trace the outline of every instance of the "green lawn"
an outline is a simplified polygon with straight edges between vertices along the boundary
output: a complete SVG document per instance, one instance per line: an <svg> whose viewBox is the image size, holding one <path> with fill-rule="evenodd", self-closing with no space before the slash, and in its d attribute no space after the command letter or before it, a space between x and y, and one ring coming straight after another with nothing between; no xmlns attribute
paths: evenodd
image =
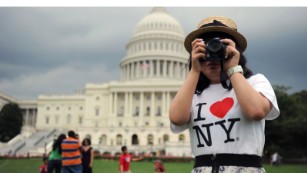
<svg viewBox="0 0 307 173"><path fill-rule="evenodd" d="M15 159L9 160L0 159L0 173L39 173L38 169L40 164L42 164L41 159L25 159L19 160ZM267 173L307 173L307 165L283 165L278 167L274 167L269 165L264 165ZM95 173L118 173L118 161L96 160L95 159L93 171ZM165 163L167 173L190 173L193 163ZM131 169L133 173L153 173L153 162L133 162L131 165Z"/></svg>

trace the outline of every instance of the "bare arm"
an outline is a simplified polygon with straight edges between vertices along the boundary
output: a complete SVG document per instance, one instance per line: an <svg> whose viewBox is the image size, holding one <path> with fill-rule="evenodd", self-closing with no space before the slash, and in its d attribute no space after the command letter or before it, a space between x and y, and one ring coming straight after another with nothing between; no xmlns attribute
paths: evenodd
<svg viewBox="0 0 307 173"><path fill-rule="evenodd" d="M251 86L245 78L241 73L234 73L230 78L230 80L234 90L240 106L245 116L251 119L255 120L259 120L263 119L267 115L271 108L271 104L269 100ZM230 68L235 66L238 65L240 54L236 48L235 49L235 44L232 40L228 39L225 39L222 41L228 44L227 49L227 55L228 59L225 62L225 71L226 71Z"/></svg>
<svg viewBox="0 0 307 173"><path fill-rule="evenodd" d="M125 172L123 170L123 165L120 165L120 173L121 173Z"/></svg>
<svg viewBox="0 0 307 173"><path fill-rule="evenodd" d="M192 45L192 50L191 55L192 67L186 79L181 87L177 93L170 106L169 111L169 117L171 122L176 125L181 125L185 124L189 121L190 117L190 111L192 100L196 87L199 77L201 70L201 65L199 62L199 58L203 58L205 56L204 51L205 53L204 42L200 39L196 39L191 43Z"/></svg>
<svg viewBox="0 0 307 173"><path fill-rule="evenodd" d="M260 93L253 88L247 81L241 73L234 73L230 78L232 84L237 97L239 103L242 110L247 117L254 120L260 120L266 117L272 106L269 100Z"/></svg>
<svg viewBox="0 0 307 173"><path fill-rule="evenodd" d="M190 117L190 111L193 95L195 91L197 82L199 77L199 73L192 71L190 71L186 79L181 87L177 93L170 106L169 113L169 117L171 122L176 125L181 125L185 124L189 121Z"/></svg>
<svg viewBox="0 0 307 173"><path fill-rule="evenodd" d="M90 162L89 166L92 167L93 165L94 157L94 153L93 149L91 149L91 153Z"/></svg>
<svg viewBox="0 0 307 173"><path fill-rule="evenodd" d="M136 161L143 160L145 158L143 157L139 157L137 158L132 158L132 161Z"/></svg>

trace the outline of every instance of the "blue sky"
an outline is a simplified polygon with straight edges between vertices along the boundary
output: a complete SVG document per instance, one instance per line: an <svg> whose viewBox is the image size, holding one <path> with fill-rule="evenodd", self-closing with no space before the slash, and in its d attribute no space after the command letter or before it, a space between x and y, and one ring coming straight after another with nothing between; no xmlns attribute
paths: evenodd
<svg viewBox="0 0 307 173"><path fill-rule="evenodd" d="M126 53L125 47L131 38L137 23L151 11L152 7L76 7L72 8L64 7L0 7L0 91L16 98L36 98L41 94L73 94L75 90L84 88L87 83L102 83L120 79L119 63ZM248 60L248 65L254 73L262 73L275 85L282 85L291 87L290 93L307 89L307 24L305 20L307 13L307 7L166 7L167 11L181 23L186 35L195 29L200 20L210 15L224 15L232 18L237 22L239 32L247 37L248 45L245 54Z"/></svg>

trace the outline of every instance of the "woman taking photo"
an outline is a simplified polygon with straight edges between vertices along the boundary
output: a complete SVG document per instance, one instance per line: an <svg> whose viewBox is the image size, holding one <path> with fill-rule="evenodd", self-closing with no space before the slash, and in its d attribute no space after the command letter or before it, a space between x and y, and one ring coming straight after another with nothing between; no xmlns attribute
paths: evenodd
<svg viewBox="0 0 307 173"><path fill-rule="evenodd" d="M185 48L190 53L189 64L190 70L183 84L177 93L171 104L169 111L169 116L171 123L171 130L177 134L189 128L192 154L195 156L195 163L192 173L206 173L217 172L228 173L232 172L251 173L264 173L265 171L261 164L261 160L265 139L264 131L265 125L265 120L271 120L279 117L279 109L274 91L270 83L263 74L259 74L253 75L251 70L246 67L246 59L243 54L247 46L246 38L237 31L237 27L234 21L228 17L218 16L215 16L206 18L200 22L197 29L189 34L185 40Z"/></svg>

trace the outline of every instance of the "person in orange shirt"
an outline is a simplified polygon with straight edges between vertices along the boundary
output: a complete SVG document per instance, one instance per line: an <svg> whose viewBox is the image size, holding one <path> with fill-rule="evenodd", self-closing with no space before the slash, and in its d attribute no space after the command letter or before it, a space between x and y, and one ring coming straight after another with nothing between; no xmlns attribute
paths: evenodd
<svg viewBox="0 0 307 173"><path fill-rule="evenodd" d="M73 131L69 131L68 134L68 138L67 138L63 140L61 145L62 149L62 169L63 173L82 173L82 169L81 154L80 150L81 146L80 142L75 137L75 132Z"/></svg>

